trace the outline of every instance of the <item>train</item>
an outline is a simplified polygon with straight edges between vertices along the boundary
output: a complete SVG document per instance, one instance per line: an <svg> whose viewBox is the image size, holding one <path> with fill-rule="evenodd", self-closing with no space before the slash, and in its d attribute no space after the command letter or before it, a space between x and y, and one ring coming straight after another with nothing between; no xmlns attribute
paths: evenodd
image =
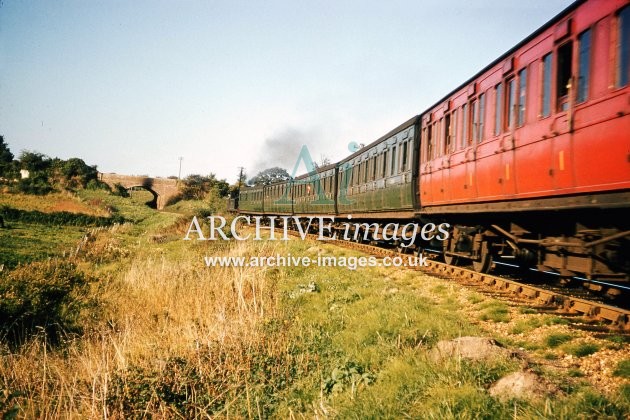
<svg viewBox="0 0 630 420"><path fill-rule="evenodd" d="M357 230L370 229L368 224L413 221L449 225L449 234L447 239L394 245L421 252L428 250L439 252L447 263L472 265L479 272L491 272L499 263L557 274L562 279L580 278L596 290L611 282L628 283L630 268L630 1L626 0L579 0L426 109L339 162L319 168L300 177L275 184L242 188L234 205L236 212L253 215L333 216L337 220L364 222ZM364 232L356 232L355 239L362 240Z"/></svg>

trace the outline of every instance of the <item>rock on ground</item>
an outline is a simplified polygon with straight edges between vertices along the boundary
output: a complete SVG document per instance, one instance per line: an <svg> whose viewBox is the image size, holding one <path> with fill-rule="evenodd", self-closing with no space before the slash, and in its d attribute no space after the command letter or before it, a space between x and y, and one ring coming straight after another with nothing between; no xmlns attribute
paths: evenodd
<svg viewBox="0 0 630 420"><path fill-rule="evenodd" d="M503 377L492 385L489 390L490 395L503 400L507 400L513 398L529 399L534 398L539 398L549 394L554 394L560 392L556 387L548 383L538 375L530 371L519 371Z"/></svg>
<svg viewBox="0 0 630 420"><path fill-rule="evenodd" d="M502 347L494 339L483 337L477 337L468 336L449 340L439 341L433 350L433 359L438 360L447 358L460 357L466 359L480 361L494 359L501 357L506 357L512 355L510 351Z"/></svg>

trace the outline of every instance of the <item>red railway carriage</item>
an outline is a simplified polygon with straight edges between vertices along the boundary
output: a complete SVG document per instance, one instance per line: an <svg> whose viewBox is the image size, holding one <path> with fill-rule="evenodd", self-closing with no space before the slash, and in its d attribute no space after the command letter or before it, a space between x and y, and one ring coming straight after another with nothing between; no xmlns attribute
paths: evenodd
<svg viewBox="0 0 630 420"><path fill-rule="evenodd" d="M614 191L630 188L630 88L628 84L628 25L630 10L625 0L583 2L564 13L496 61L422 115L422 154L420 168L420 200L424 208L465 203L554 196L584 192Z"/></svg>
<svg viewBox="0 0 630 420"><path fill-rule="evenodd" d="M440 216L454 222L453 238L445 247L447 258L471 257L479 269L489 269L492 254L520 255L547 269L568 274L579 272L591 277L614 277L622 271L609 261L603 262L596 252L611 254L609 248L616 248L614 259L626 258L627 247L626 218L618 212L601 213L605 209L630 207L630 6L628 0L578 1L426 111L421 116L421 151L417 192L422 216ZM603 241L601 249L589 244L594 240ZM595 225L598 217L606 217L603 225ZM568 246L546 246L555 241ZM457 216L470 215L465 220Z"/></svg>

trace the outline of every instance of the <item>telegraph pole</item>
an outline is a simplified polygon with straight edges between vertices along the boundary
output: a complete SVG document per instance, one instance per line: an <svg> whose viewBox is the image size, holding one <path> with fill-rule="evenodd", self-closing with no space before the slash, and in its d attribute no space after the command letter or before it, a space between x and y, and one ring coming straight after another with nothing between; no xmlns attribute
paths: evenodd
<svg viewBox="0 0 630 420"><path fill-rule="evenodd" d="M242 182L244 167L239 167L239 171L238 186L238 191L240 194L241 185L242 187Z"/></svg>
<svg viewBox="0 0 630 420"><path fill-rule="evenodd" d="M181 181L181 173L182 163L183 157L179 157L178 160L179 158L179 168L178 181Z"/></svg>

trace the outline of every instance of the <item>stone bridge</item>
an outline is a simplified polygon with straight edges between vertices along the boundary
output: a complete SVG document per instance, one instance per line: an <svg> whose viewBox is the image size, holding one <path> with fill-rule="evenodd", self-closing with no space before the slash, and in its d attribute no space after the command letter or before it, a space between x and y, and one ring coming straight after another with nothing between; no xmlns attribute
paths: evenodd
<svg viewBox="0 0 630 420"><path fill-rule="evenodd" d="M154 198L151 203L154 208L163 209L170 198L174 197L179 192L177 179L159 178L154 178L143 176L131 176L112 173L99 173L99 180L107 184L113 188L117 183L128 189L135 187L141 187L152 193Z"/></svg>

